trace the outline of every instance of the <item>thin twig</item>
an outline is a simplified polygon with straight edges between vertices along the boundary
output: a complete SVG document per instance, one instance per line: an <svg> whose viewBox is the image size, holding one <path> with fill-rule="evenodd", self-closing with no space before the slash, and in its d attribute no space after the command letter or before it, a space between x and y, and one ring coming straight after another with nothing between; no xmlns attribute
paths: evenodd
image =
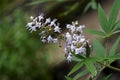
<svg viewBox="0 0 120 80"><path fill-rule="evenodd" d="M104 66L116 71L120 72L120 69L112 66L111 65L107 65L103 63L97 61L97 63L98 63Z"/></svg>

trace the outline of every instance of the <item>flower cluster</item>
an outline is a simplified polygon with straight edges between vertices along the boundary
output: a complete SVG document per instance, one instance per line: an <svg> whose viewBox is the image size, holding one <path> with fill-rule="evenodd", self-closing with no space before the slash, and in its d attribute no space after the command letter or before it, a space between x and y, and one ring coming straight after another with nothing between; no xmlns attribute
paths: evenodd
<svg viewBox="0 0 120 80"><path fill-rule="evenodd" d="M69 63L71 61L73 56L71 52L74 52L76 56L77 55L85 55L86 54L86 50L85 45L86 47L86 42L88 42L85 38L83 34L83 28L86 26L82 25L78 25L78 21L74 22L71 23L73 24L67 24L66 27L69 31L65 33L66 46L65 47L66 56Z"/></svg>
<svg viewBox="0 0 120 80"><path fill-rule="evenodd" d="M31 18L30 16L31 22L27 23L26 28L27 26L27 28L30 32L37 31L39 28L40 33L39 31L39 35L41 36L41 41L44 42L53 43L57 43L58 42L58 38L55 37L55 34L62 32L61 31L59 27L59 23L57 23L57 19L55 19L51 20L51 18L47 18L45 19L43 14L40 14L40 15L34 18L32 15Z"/></svg>
<svg viewBox="0 0 120 80"><path fill-rule="evenodd" d="M41 37L41 41L45 43L47 42L48 43L57 43L59 39L63 38L64 39L66 43L65 45L65 49L66 57L69 63L72 60L73 56L74 55L70 52L72 52L76 55L83 55L83 57L86 53L86 46L85 48L87 40L85 38L83 34L83 28L86 26L82 25L78 25L78 21L74 22L71 23L73 24L67 24L66 27L68 30L67 32L62 34L61 31L60 26L59 28L59 23L55 22L58 20L56 19L51 20L51 18L47 18L45 19L43 15L44 14L40 14L39 16L34 18L32 15L30 18L31 20L32 21L27 24L27 29L31 32L39 30L40 31L39 34ZM55 35L59 33L61 33L60 36L61 37L59 37Z"/></svg>

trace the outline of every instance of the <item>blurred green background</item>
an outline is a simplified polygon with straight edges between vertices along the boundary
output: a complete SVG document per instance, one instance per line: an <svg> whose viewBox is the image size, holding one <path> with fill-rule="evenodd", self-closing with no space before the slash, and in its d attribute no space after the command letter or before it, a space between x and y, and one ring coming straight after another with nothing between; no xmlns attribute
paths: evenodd
<svg viewBox="0 0 120 80"><path fill-rule="evenodd" d="M0 45L0 80L53 80L53 76L51 72L51 67L55 66L53 65L49 65L48 60L48 59L50 56L48 53L46 47L45 49L45 44L42 44L39 39L39 37L36 33L30 34L29 31L27 31L25 26L29 20L29 16L32 14L35 15L40 13L41 11L46 13L46 16L48 16L56 18L61 22L65 23L70 21L75 20L75 19L80 13L81 12L85 13L91 6L92 9L96 9L96 5L95 0L78 0L74 1L62 0L19 0L0 0ZM57 11L55 10L59 8L59 10ZM67 15L67 19L66 17Z"/></svg>
<svg viewBox="0 0 120 80"><path fill-rule="evenodd" d="M43 48L45 46L40 42L39 37L34 34L30 34L29 31L26 30L26 27L25 27L29 19L29 11L26 11L29 7L25 5L29 2L28 1L22 0L0 0L0 37L0 80L51 80L51 77L49 71L48 65L46 61L47 56L45 55L41 56L37 57L39 54L39 49ZM44 53L44 49L42 52L42 54Z"/></svg>

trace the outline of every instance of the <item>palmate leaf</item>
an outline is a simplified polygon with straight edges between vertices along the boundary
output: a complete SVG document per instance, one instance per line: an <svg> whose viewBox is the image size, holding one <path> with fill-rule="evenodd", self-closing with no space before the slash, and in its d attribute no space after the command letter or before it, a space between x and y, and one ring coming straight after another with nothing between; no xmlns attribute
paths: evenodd
<svg viewBox="0 0 120 80"><path fill-rule="evenodd" d="M120 0L115 0L112 8L110 12L109 23L110 30L113 29L114 26L113 26L115 22L119 11L120 5Z"/></svg>
<svg viewBox="0 0 120 80"><path fill-rule="evenodd" d="M108 33L108 23L107 18L104 11L100 5L98 7L98 15L101 27L104 31L104 32Z"/></svg>
<svg viewBox="0 0 120 80"><path fill-rule="evenodd" d="M109 55L112 56L116 53L116 50L118 45L120 41L120 37L118 37L116 41L114 43L110 50L110 51Z"/></svg>
<svg viewBox="0 0 120 80"><path fill-rule="evenodd" d="M95 76L96 74L96 69L94 65L95 60L92 58L87 58L85 61L85 65L86 67L92 74L93 75Z"/></svg>
<svg viewBox="0 0 120 80"><path fill-rule="evenodd" d="M94 40L93 44L93 48L96 55L96 57L98 57L104 59L106 56L106 51L104 47L102 45L98 40Z"/></svg>
<svg viewBox="0 0 120 80"><path fill-rule="evenodd" d="M68 77L70 75L82 67L84 63L84 61L80 61L82 62L77 63L68 74Z"/></svg>

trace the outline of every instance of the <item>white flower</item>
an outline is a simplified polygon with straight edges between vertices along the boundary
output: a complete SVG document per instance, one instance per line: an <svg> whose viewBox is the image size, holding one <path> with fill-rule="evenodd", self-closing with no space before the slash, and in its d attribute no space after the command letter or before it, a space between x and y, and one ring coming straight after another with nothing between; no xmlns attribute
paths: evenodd
<svg viewBox="0 0 120 80"><path fill-rule="evenodd" d="M38 17L38 19L40 22L43 18L44 19L42 12Z"/></svg>
<svg viewBox="0 0 120 80"><path fill-rule="evenodd" d="M76 47L72 44L71 47L71 51L74 51Z"/></svg>
<svg viewBox="0 0 120 80"><path fill-rule="evenodd" d="M32 23L28 23L27 26L28 26L27 29L31 32L36 31L36 26L31 26L34 24Z"/></svg>
<svg viewBox="0 0 120 80"><path fill-rule="evenodd" d="M75 49L75 54L80 54L81 53L85 54L86 52L86 48L82 47L78 48Z"/></svg>
<svg viewBox="0 0 120 80"><path fill-rule="evenodd" d="M33 18L33 22L36 22L38 18L36 17L34 20Z"/></svg>
<svg viewBox="0 0 120 80"><path fill-rule="evenodd" d="M48 43L50 43L54 40L53 39L50 34L47 39Z"/></svg>
<svg viewBox="0 0 120 80"><path fill-rule="evenodd" d="M78 21L74 21L76 22L72 22L73 27L74 26L78 25Z"/></svg>
<svg viewBox="0 0 120 80"><path fill-rule="evenodd" d="M80 38L79 34L76 38L76 42L77 40L79 43Z"/></svg>
<svg viewBox="0 0 120 80"><path fill-rule="evenodd" d="M86 48L84 47L80 47L80 53L86 54Z"/></svg>
<svg viewBox="0 0 120 80"><path fill-rule="evenodd" d="M43 40L41 40L44 44L46 41L45 37L46 39L46 37L44 36L40 38Z"/></svg>
<svg viewBox="0 0 120 80"><path fill-rule="evenodd" d="M85 40L85 38L82 38L78 41L81 43L83 43Z"/></svg>
<svg viewBox="0 0 120 80"><path fill-rule="evenodd" d="M73 39L76 40L77 38L77 34L73 34Z"/></svg>
<svg viewBox="0 0 120 80"><path fill-rule="evenodd" d="M40 35L45 34L45 31L43 31L38 34Z"/></svg>
<svg viewBox="0 0 120 80"><path fill-rule="evenodd" d="M84 25L80 25L79 28L78 26L76 30L82 33L83 33L83 30L82 30L85 26Z"/></svg>
<svg viewBox="0 0 120 80"><path fill-rule="evenodd" d="M30 16L30 19L33 20L35 18L32 16Z"/></svg>
<svg viewBox="0 0 120 80"><path fill-rule="evenodd" d="M42 25L42 23L41 22L37 22L36 20L36 25L35 23L36 27L40 28Z"/></svg>
<svg viewBox="0 0 120 80"><path fill-rule="evenodd" d="M79 48L76 48L75 50L75 54L79 54Z"/></svg>
<svg viewBox="0 0 120 80"><path fill-rule="evenodd" d="M70 29L68 28L71 28L72 25L71 24L67 24L66 27L66 28Z"/></svg>
<svg viewBox="0 0 120 80"><path fill-rule="evenodd" d="M71 62L73 57L72 58L72 54L70 52L67 56L68 63L69 62Z"/></svg>
<svg viewBox="0 0 120 80"><path fill-rule="evenodd" d="M74 21L76 22L73 24L78 25L78 21Z"/></svg>
<svg viewBox="0 0 120 80"><path fill-rule="evenodd" d="M80 35L76 34L73 34L73 38L75 41L79 41L80 39Z"/></svg>
<svg viewBox="0 0 120 80"><path fill-rule="evenodd" d="M76 26L71 26L70 30L71 30L72 33L74 33L76 28L74 27Z"/></svg>
<svg viewBox="0 0 120 80"><path fill-rule="evenodd" d="M67 44L72 44L72 38L69 32L67 32L65 36L66 36L66 40Z"/></svg>
<svg viewBox="0 0 120 80"><path fill-rule="evenodd" d="M30 28L31 32L36 31L36 26L32 26L34 27L31 27L31 30Z"/></svg>
<svg viewBox="0 0 120 80"><path fill-rule="evenodd" d="M54 38L53 41L53 43L58 43L58 39L56 38Z"/></svg>
<svg viewBox="0 0 120 80"><path fill-rule="evenodd" d="M61 33L60 32L59 23L56 23L57 19L53 19L51 22L51 18L48 18L44 19L44 15L42 14L38 15L40 16L35 17L31 16L31 18L30 16L31 22L27 23L27 26L26 24L27 29L31 32L36 31L38 28L40 32L39 34L41 37L42 42L55 43L59 42L58 41L58 38L54 37L52 39L51 34L57 34L55 32Z"/></svg>
<svg viewBox="0 0 120 80"><path fill-rule="evenodd" d="M53 22L52 20L49 26L56 26L55 21L56 23L57 19L53 19Z"/></svg>
<svg viewBox="0 0 120 80"><path fill-rule="evenodd" d="M73 39L72 44L76 45L77 43L78 42L74 40Z"/></svg>
<svg viewBox="0 0 120 80"><path fill-rule="evenodd" d="M51 18L47 18L45 22L45 24L47 24L51 22Z"/></svg>
<svg viewBox="0 0 120 80"><path fill-rule="evenodd" d="M30 22L28 23L27 23L26 27L27 25L27 29L32 27L33 23L34 22Z"/></svg>
<svg viewBox="0 0 120 80"><path fill-rule="evenodd" d="M44 43L47 41L44 39L40 40Z"/></svg>
<svg viewBox="0 0 120 80"><path fill-rule="evenodd" d="M60 29L59 26L55 26L54 31L55 32L56 32L60 33Z"/></svg>
<svg viewBox="0 0 120 80"><path fill-rule="evenodd" d="M64 48L65 53L69 52L68 51L67 47Z"/></svg>
<svg viewBox="0 0 120 80"><path fill-rule="evenodd" d="M75 32L75 28L76 30L75 26L68 24L67 23L66 28L70 29L70 30L72 33Z"/></svg>

